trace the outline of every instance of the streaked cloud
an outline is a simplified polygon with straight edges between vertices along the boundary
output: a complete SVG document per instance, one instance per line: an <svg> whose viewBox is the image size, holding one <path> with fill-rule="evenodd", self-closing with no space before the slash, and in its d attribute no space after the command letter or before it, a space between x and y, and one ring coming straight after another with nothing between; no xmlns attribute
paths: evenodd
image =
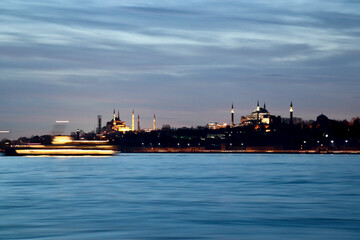
<svg viewBox="0 0 360 240"><path fill-rule="evenodd" d="M84 125L84 115L76 116L78 109L86 109L86 117L97 119L96 114L104 114L114 108L121 108L125 121L129 121L132 109L151 116L156 111L160 123L180 125L190 124L194 126L216 120L222 122L228 119L223 113L231 102L237 103L237 114L246 114L253 109L253 103L259 99L267 102L270 110L274 109L274 114L287 114L289 100L296 102L298 117L313 118L321 112L332 118L350 118L356 115L353 111L359 104L360 47L358 43L360 35L360 5L355 1L312 1L306 0L286 2L280 1L173 1L86 1L2 0L0 4L0 85L0 101L7 103L0 106L3 127L19 128L19 132L31 129L31 124L13 124L15 118L34 119L31 114L35 112L41 117L35 119L40 125L59 115L70 116L77 128L92 129L92 121ZM31 104L31 111L24 111L24 102ZM144 123L144 127L151 126L151 117L148 124Z"/></svg>

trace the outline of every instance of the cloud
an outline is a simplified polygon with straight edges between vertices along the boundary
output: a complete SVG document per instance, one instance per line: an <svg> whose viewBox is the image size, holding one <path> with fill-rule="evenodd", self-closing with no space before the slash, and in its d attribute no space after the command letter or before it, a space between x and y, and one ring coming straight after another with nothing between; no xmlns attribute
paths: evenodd
<svg viewBox="0 0 360 240"><path fill-rule="evenodd" d="M333 96L334 108L326 110L335 115L341 110L345 118L352 118L354 106L360 104L357 96L359 91L359 43L360 23L359 4L355 1L293 1L285 3L278 1L185 1L144 1L136 0L126 3L114 1L73 1L65 3L61 1L24 0L12 1L0 1L1 20L0 35L0 99L7 104L0 105L0 111L8 114L3 117L8 122L17 117L17 110L22 110L25 117L30 117L33 111L43 117L36 121L46 121L60 113L51 109L58 109L62 115L72 116L79 109L87 109L88 116L106 113L115 107L129 113L134 108L149 115L156 111L161 125L161 116L168 116L169 111L177 124L188 123L195 126L217 118L227 120L221 113L233 101L251 112L253 107L252 103L260 98L268 101L274 109L287 109L288 99L309 104L309 113L302 112L306 118L323 111L329 95ZM24 102L31 104L31 108L25 109ZM84 128L92 129L92 123L88 123ZM85 122L77 116L74 121ZM350 98L353 105L348 109ZM318 102L313 108L311 102ZM199 108L203 111L200 117Z"/></svg>

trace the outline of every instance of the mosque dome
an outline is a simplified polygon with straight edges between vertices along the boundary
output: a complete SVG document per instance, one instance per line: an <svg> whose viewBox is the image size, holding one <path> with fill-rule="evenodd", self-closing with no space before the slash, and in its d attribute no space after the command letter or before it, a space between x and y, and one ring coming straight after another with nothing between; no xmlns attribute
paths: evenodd
<svg viewBox="0 0 360 240"><path fill-rule="evenodd" d="M329 120L328 117L323 114L322 114L318 116L316 121L319 122L327 122Z"/></svg>
<svg viewBox="0 0 360 240"><path fill-rule="evenodd" d="M265 114L269 113L267 109L260 107L258 111L256 108L252 113L253 114L261 113L259 114L263 113L261 114Z"/></svg>

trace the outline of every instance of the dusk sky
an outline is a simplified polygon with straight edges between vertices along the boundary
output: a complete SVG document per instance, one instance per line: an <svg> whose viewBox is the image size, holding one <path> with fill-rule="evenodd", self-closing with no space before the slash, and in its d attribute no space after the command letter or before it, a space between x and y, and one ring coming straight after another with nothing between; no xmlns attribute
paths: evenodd
<svg viewBox="0 0 360 240"><path fill-rule="evenodd" d="M141 117L141 128L151 128L154 112L157 117L157 127L167 124L176 127L205 125L210 121L230 122L230 107L234 102L235 122L240 122L240 116L252 113L259 99L261 105L265 102L271 114L288 117L290 101L294 103L294 117L313 119L322 113L333 119L349 119L360 115L360 2L352 0L236 1L227 0L150 1L79 0L75 1L35 0L1 0L0 8L0 130L12 130L10 135L1 134L0 138L49 134L56 120L70 120L67 133L78 128L88 131L95 129L97 115L103 115L103 125L112 118L113 109L120 110L121 119L131 126L131 113L133 109Z"/></svg>

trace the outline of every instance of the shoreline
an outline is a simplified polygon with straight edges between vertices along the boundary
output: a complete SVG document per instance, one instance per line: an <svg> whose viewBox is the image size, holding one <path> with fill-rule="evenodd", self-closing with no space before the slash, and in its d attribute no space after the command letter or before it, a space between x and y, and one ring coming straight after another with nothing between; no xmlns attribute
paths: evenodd
<svg viewBox="0 0 360 240"><path fill-rule="evenodd" d="M272 150L266 149L230 150L222 150L218 149L214 150L209 150L194 148L182 148L178 149L174 148L136 148L134 149L128 148L126 149L120 149L119 153L154 153L158 154L165 153L174 153L174 154L178 153L193 154L193 153L198 154L311 154L315 155L318 154L322 155L326 154L349 155L355 155L360 154L360 150L320 150L322 151L316 150L275 150L277 149ZM5 151L0 151L0 156L6 156ZM32 156L37 156L36 154ZM52 155L55 156L57 155Z"/></svg>
<svg viewBox="0 0 360 240"><path fill-rule="evenodd" d="M252 154L250 153L259 154L360 154L360 150L321 150L323 151L315 150L210 150L191 148L187 148L177 149L171 148L167 149L161 148L160 149L156 148L141 148L137 149L124 149L121 153L217 153L221 153Z"/></svg>

